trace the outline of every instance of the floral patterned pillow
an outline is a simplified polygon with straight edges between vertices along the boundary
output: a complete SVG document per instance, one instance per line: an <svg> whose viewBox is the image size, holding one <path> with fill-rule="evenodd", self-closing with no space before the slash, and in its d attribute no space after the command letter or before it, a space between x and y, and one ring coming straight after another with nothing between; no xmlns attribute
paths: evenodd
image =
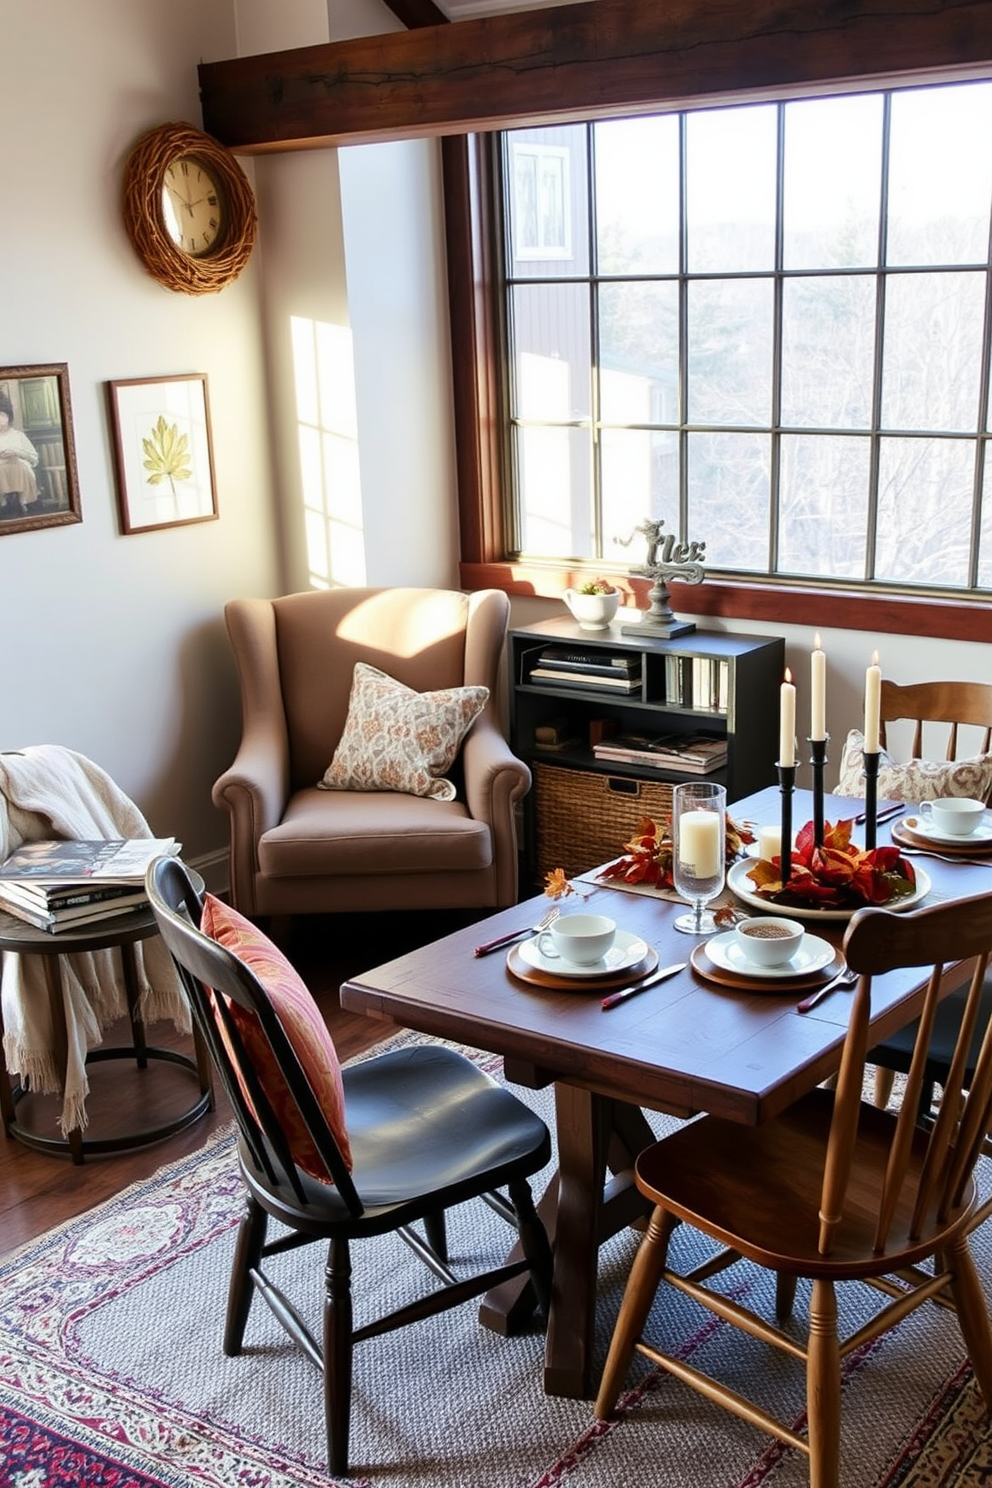
<svg viewBox="0 0 992 1488"><path fill-rule="evenodd" d="M455 784L441 777L453 763L463 739L489 699L489 689L481 685L419 693L366 663L356 663L344 732L332 760L319 785L324 790L393 791L448 801L456 796Z"/></svg>
<svg viewBox="0 0 992 1488"><path fill-rule="evenodd" d="M894 799L916 804L924 800L953 796L986 800L992 788L992 755L980 755L971 759L933 762L918 759L899 765L883 750L880 754L877 794L879 799ZM865 780L863 768L863 733L853 729L847 737L842 755L837 795L864 798Z"/></svg>

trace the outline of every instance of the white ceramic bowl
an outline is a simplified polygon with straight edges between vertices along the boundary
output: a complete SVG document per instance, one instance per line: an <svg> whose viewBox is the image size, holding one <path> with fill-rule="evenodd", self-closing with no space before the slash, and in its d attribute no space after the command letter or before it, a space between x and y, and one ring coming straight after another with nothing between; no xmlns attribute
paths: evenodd
<svg viewBox="0 0 992 1488"><path fill-rule="evenodd" d="M804 935L804 927L800 922L785 918L770 916L756 916L739 921L734 931L746 959L758 966L779 966L790 960L798 951Z"/></svg>

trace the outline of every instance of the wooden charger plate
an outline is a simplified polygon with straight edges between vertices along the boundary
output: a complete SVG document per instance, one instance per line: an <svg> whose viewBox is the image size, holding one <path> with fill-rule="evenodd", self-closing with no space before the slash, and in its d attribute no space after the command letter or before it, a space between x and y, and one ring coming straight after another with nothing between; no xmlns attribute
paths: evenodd
<svg viewBox="0 0 992 1488"><path fill-rule="evenodd" d="M645 955L637 962L617 972L601 976L578 977L548 973L532 966L522 958L518 946L513 946L507 954L507 968L514 976L531 985L547 989L564 990L579 992L587 989L596 992L626 985L635 982L656 969L659 963L657 950L649 946Z"/></svg>
<svg viewBox="0 0 992 1488"><path fill-rule="evenodd" d="M695 946L690 956L690 962L699 975L708 981L740 991L754 991L769 995L789 995L797 991L815 988L830 980L844 968L844 959L840 951L836 951L833 959L818 971L787 977L752 977L730 971L718 966L708 955L706 943L702 942Z"/></svg>
<svg viewBox="0 0 992 1488"><path fill-rule="evenodd" d="M894 824L890 829L893 842L899 845L931 852L939 856L965 856L969 858L992 857L992 846L986 837L976 843L966 838L960 839L960 844L942 839L938 841L933 838L914 832L908 823L917 821L915 817L909 816Z"/></svg>

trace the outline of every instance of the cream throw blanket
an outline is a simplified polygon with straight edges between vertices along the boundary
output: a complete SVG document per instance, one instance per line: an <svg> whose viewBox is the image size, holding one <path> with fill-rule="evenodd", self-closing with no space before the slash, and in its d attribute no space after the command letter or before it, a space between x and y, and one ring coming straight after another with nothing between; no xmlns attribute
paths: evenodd
<svg viewBox="0 0 992 1488"><path fill-rule="evenodd" d="M43 745L0 754L0 861L26 841L53 838L89 840L154 836L140 811L100 767L82 755L61 746ZM60 1122L63 1134L86 1125L85 1099L89 1089L85 1063L87 1050L101 1043L103 1030L128 1012L119 952L110 950L61 957L68 1045L68 1061ZM3 953L2 975L3 1049L6 1068L41 1093L59 1093L61 1083L53 1060L51 1022L42 956ZM190 1029L189 1010L175 969L163 942L156 936L135 945L141 1015L147 1023L169 1017L184 1033Z"/></svg>

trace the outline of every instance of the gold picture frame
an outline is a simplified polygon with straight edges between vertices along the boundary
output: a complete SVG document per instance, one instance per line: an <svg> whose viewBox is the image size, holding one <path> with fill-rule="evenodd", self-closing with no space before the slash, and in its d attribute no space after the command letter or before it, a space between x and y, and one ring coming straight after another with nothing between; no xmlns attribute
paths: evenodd
<svg viewBox="0 0 992 1488"><path fill-rule="evenodd" d="M114 438L115 473L122 534L129 535L218 519L210 421L207 374L194 374L120 380L107 383L110 417Z"/></svg>
<svg viewBox="0 0 992 1488"><path fill-rule="evenodd" d="M81 522L82 516L74 444L67 363L0 367L0 536Z"/></svg>

